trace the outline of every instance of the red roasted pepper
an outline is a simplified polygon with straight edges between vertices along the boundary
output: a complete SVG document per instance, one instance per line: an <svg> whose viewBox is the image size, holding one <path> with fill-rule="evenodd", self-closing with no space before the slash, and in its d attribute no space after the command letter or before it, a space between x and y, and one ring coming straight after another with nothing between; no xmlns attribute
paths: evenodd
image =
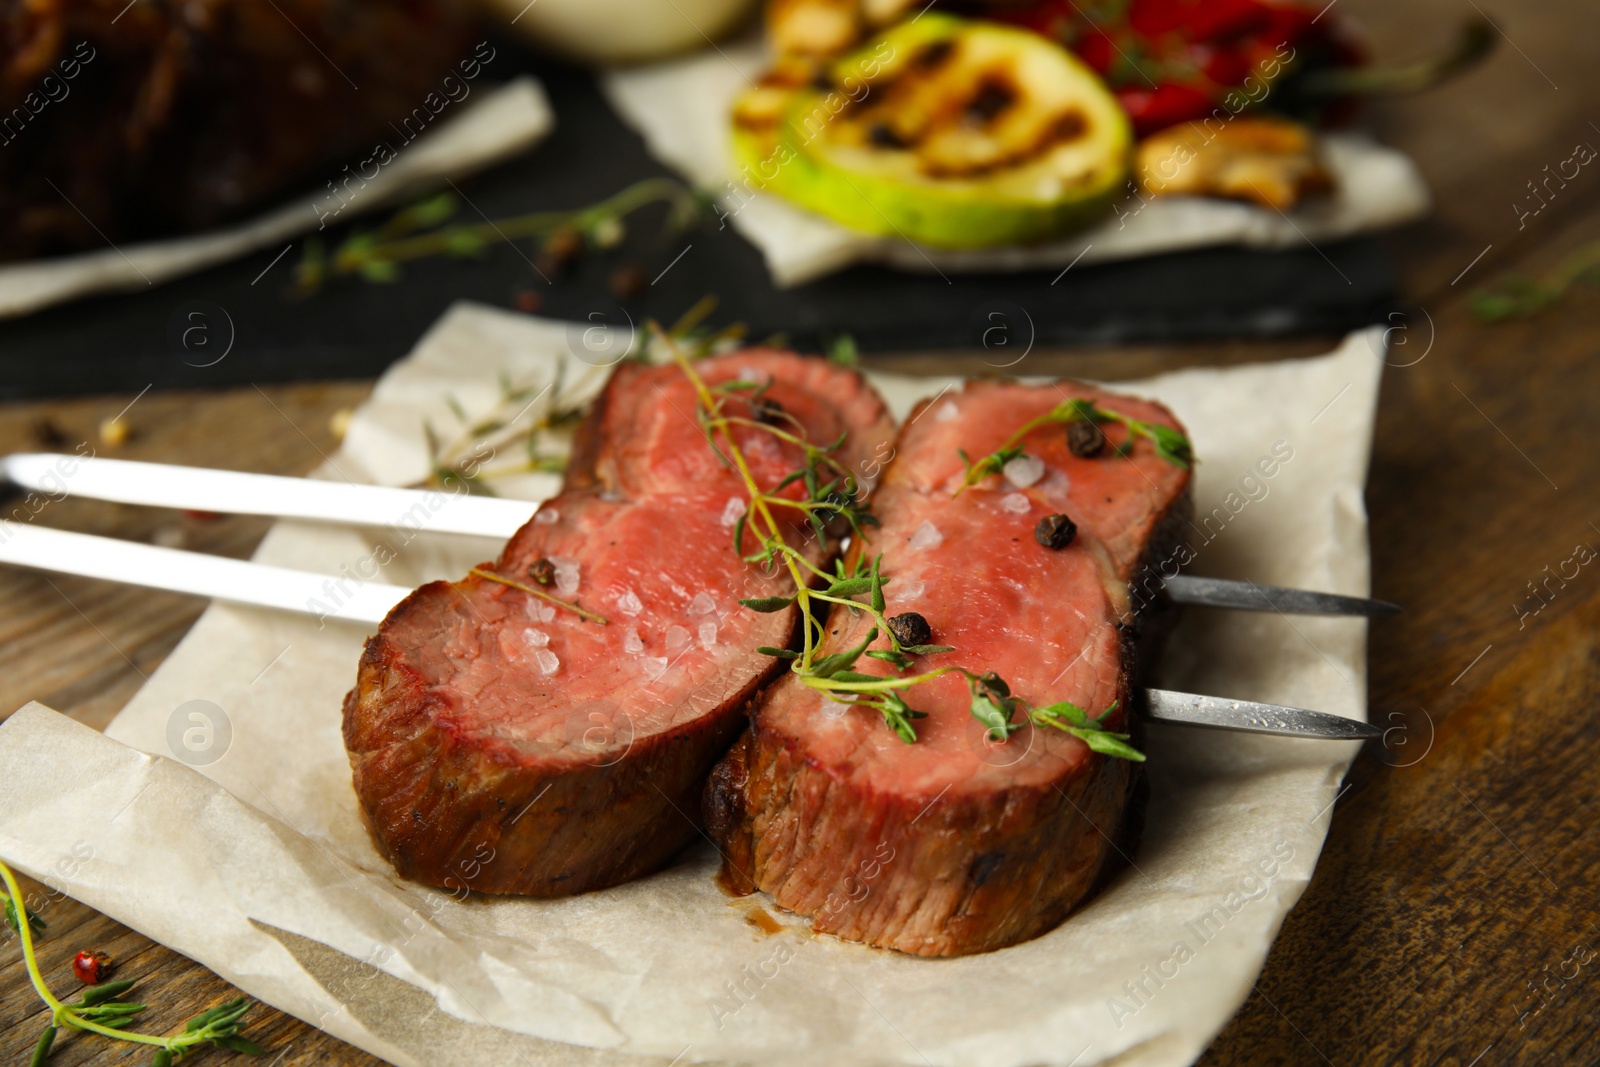
<svg viewBox="0 0 1600 1067"><path fill-rule="evenodd" d="M1334 30L1332 20L1319 17L1320 7L1287 0L1103 0L1099 4L1074 0L1042 0L1034 6L991 11L990 17L1018 24L1062 42L1105 78L1126 109L1139 136L1185 121L1200 119L1225 106L1232 113L1261 102L1284 73L1310 59L1343 67L1358 65L1361 57L1353 45Z"/></svg>

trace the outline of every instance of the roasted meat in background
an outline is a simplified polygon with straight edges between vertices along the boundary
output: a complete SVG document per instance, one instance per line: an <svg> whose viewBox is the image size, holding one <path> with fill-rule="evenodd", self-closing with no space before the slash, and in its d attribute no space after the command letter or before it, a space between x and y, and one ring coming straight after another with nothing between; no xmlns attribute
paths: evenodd
<svg viewBox="0 0 1600 1067"><path fill-rule="evenodd" d="M0 259L13 260L180 234L218 224L263 206L297 188L318 189L345 176L340 166L370 154L378 138L403 143L391 125L410 115L471 50L473 41L468 5L439 0L124 0L6 0L0 3Z"/></svg>

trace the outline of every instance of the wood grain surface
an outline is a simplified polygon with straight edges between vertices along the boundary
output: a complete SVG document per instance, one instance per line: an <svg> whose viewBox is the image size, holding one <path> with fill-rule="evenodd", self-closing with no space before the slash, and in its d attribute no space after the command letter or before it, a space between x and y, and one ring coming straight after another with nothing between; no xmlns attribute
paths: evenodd
<svg viewBox="0 0 1600 1067"><path fill-rule="evenodd" d="M1277 940L1255 992L1201 1061L1205 1064L1478 1065L1599 1063L1600 834L1595 832L1600 781L1600 567L1552 580L1579 545L1600 545L1600 446L1588 420L1600 417L1600 293L1578 286L1561 304L1525 321L1486 325L1470 313L1470 290L1512 271L1536 275L1600 236L1600 168L1588 168L1531 218L1528 187L1585 141L1600 146L1600 7L1589 0L1484 5L1508 37L1486 66L1434 93L1375 106L1368 121L1383 139L1412 153L1438 198L1432 219L1391 237L1413 308L1393 325L1368 494L1376 592L1408 608L1371 631L1370 716L1391 733L1366 747L1348 777L1316 875ZM34 698L102 728L177 643L203 607L198 600L81 580L0 570L0 715ZM72 447L121 409L134 433L119 455L279 473L305 473L336 445L329 418L366 395L366 382L96 398L0 405L0 450ZM45 900L47 973L59 989L71 988L66 962L79 947L109 950L155 1008L141 1028L158 1032L235 993L210 972L67 898ZM267 524L66 499L37 515L38 523L245 557ZM1031 353L1026 372L1117 378L1188 366L1301 356L1328 349L1331 339ZM1472 0L1342 0L1340 10L1366 27L1378 58L1402 58L1439 45L1480 5ZM266 1064L370 1064L374 1059L267 1007L254 1008L248 1033L271 1051ZM24 1063L45 1019L12 939L0 947L0 1064ZM82 1035L59 1040L52 1064L144 1063L148 1054ZM875 362L896 370L985 372L982 352L959 357L891 356Z"/></svg>

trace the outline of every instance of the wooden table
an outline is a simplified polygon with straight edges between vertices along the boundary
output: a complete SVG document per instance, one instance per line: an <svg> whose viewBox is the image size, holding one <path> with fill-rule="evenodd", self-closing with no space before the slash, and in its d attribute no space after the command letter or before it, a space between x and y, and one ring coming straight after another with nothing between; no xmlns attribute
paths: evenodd
<svg viewBox="0 0 1600 1067"><path fill-rule="evenodd" d="M1600 791L1600 566L1567 567L1576 547L1600 542L1600 384L1600 294L1582 287L1534 319L1490 326L1470 313L1468 291L1510 271L1536 275L1600 236L1600 168L1589 166L1528 219L1529 189L1584 141L1600 147L1600 9L1590 0L1502 3L1494 14L1510 38L1484 68L1438 92L1377 107L1370 118L1382 138L1412 153L1438 197L1433 219L1392 237L1414 313L1394 322L1396 353L1386 374L1368 495L1376 590L1409 610L1373 628L1370 716L1396 732L1365 749L1349 775L1315 879L1289 918L1252 996L1202 1060L1203 1064L1516 1064L1598 1062L1600 835L1593 830ZM101 728L170 651L203 607L195 600L86 581L0 571L0 710L36 699ZM364 397L366 382L9 404L0 408L0 451L94 439L99 421L124 409L134 432L121 455L303 474L336 444L329 418ZM55 945L108 949L160 1008L143 1028L166 1028L234 992L208 971L64 897L43 905ZM69 500L46 507L35 522L244 557L266 525ZM1027 371L1126 378L1181 366L1278 358L1326 350L1325 340L1032 353ZM1342 0L1390 58L1443 42L1474 0ZM281 1013L257 1007L250 1030L281 1065L377 1062ZM23 1062L43 1023L13 940L0 949L0 1063ZM52 1064L122 1061L127 1047L82 1037L60 1040ZM975 355L884 359L897 369L984 370ZM68 989L65 949L52 958L50 980Z"/></svg>

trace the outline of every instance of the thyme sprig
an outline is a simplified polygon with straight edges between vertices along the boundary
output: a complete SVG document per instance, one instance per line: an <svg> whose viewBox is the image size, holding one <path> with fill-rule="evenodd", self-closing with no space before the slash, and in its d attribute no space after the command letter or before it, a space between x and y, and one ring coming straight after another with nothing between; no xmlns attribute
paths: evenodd
<svg viewBox="0 0 1600 1067"><path fill-rule="evenodd" d="M802 633L801 650L760 646L757 651L786 661L800 683L838 702L873 709L904 743L917 741L914 721L927 715L907 702L903 691L945 675L960 674L970 688L973 716L989 728L991 738L1003 742L1021 725L1010 723L1016 708L1027 707L1036 725L1056 727L1083 738L1097 751L1141 761L1144 757L1125 743L1129 735L1112 733L1100 723L1116 706L1093 718L1068 701L1036 709L1011 696L1007 684L991 671L981 675L958 666L939 666L917 674L869 674L855 669L863 656L885 662L898 673L913 669L915 656L934 656L956 651L951 645L904 644L889 622L881 553L872 556L863 547L853 551L850 563L836 559L831 572L816 565L804 551L790 543L778 514L784 509L801 511L820 545L827 547L830 527L845 526L862 547L868 544L864 529L875 524L852 472L833 456L844 438L822 448L809 441L796 419L750 417L736 412L730 403L737 398L753 412L760 412L767 385L743 380L709 386L674 340L652 324L656 343L666 347L697 393L697 418L710 447L741 476L750 503L733 528L734 550L747 562L788 570L794 593L739 600L748 609L768 613L798 607ZM767 491L759 485L733 431L738 427L763 431L802 449L803 464ZM824 605L836 605L871 616L871 624L860 642L840 651L824 652ZM807 490L799 499L779 494L798 482ZM870 648L883 633L890 639L888 649ZM745 536L754 537L759 547L746 554ZM985 716L999 716L998 727Z"/></svg>
<svg viewBox="0 0 1600 1067"><path fill-rule="evenodd" d="M400 264L437 255L470 258L481 256L496 243L524 238L543 238L562 230L573 231L599 247L613 247L624 235L623 219L634 212L656 202L670 206L665 228L670 235L687 230L705 215L707 201L688 187L667 177L641 180L600 202L576 210L539 212L474 224L445 225L460 208L460 199L452 192L437 193L399 211L376 230L355 231L330 253L314 238L306 240L301 261L296 268L296 283L303 293L313 292L330 279L356 276L370 282L391 282L400 278Z"/></svg>
<svg viewBox="0 0 1600 1067"><path fill-rule="evenodd" d="M33 918L27 908L13 905L24 898L12 871L0 861L0 880L4 881L7 921L13 918L21 941L26 971L37 994L51 1011L51 1018L34 1049L31 1067L44 1067L60 1029L64 1027L132 1043L153 1046L156 1050L151 1067L168 1067L205 1043L251 1056L263 1055L265 1050L240 1035L244 1018L251 1005L245 998L236 998L192 1017L181 1032L165 1037L124 1030L148 1007L120 999L135 985L136 980L122 980L88 988L77 1001L66 1003L57 998L48 987L40 969L33 939Z"/></svg>
<svg viewBox="0 0 1600 1067"><path fill-rule="evenodd" d="M499 377L500 399L490 411L474 420L455 396L447 393L444 399L458 426L442 430L429 420L422 425L432 465L426 484L456 492L463 486L469 494L494 495L488 480L533 472L562 474L570 463L572 435L609 368L585 364L573 375L568 358L559 358L550 381L517 384L503 371ZM735 323L714 330L703 324L718 302L709 295L696 302L667 332L681 345L693 352L708 354L738 345L746 333L743 323ZM653 357L647 344L628 357L648 361Z"/></svg>
<svg viewBox="0 0 1600 1067"><path fill-rule="evenodd" d="M550 595L534 587L488 569L474 567L469 570L469 574L516 589L576 614L586 621L602 625L608 625L607 619L576 604Z"/></svg>
<svg viewBox="0 0 1600 1067"><path fill-rule="evenodd" d="M569 463L571 433L584 414L594 384L605 372L600 368L592 368L574 383L568 383L568 360L558 359L552 379L543 385L534 383L517 385L503 372L499 379L501 398L493 409L474 421L453 394L444 399L461 428L448 438L428 420L422 425L431 460L430 485L453 490L460 484L470 493L493 495L485 479L533 472L562 473ZM496 461L505 452L516 458L501 461L491 469L485 467L484 457Z"/></svg>
<svg viewBox="0 0 1600 1067"><path fill-rule="evenodd" d="M1113 422L1127 427L1128 436L1117 450L1119 456L1130 455L1134 442L1141 437L1150 440L1161 459L1187 470L1193 463L1192 446L1184 434L1169 427L1136 419L1122 413L1099 407L1087 399L1076 398L1063 401L1050 411L1025 423L995 451L974 462L964 450L958 450L965 464L965 479L954 495L958 496L990 474L999 473L1008 462L1024 454L1022 442L1029 434L1043 426L1069 424L1082 421L1100 423Z"/></svg>
<svg viewBox="0 0 1600 1067"><path fill-rule="evenodd" d="M1600 242L1592 242L1579 248L1542 276L1533 279L1517 273L1508 274L1489 286L1475 291L1471 297L1471 309L1481 321L1494 322L1530 317L1560 302L1575 283L1583 281L1600 286Z"/></svg>
<svg viewBox="0 0 1600 1067"><path fill-rule="evenodd" d="M1127 743L1131 735L1110 731L1103 721L1120 705L1116 700L1098 716L1091 716L1077 704L1066 700L1037 707L1011 694L1007 683L997 675L989 671L973 682L972 716L987 727L990 740L1003 741L1024 724L1013 721L1018 710L1024 713L1026 721L1037 727L1058 729L1082 740L1091 750L1135 762L1144 762L1145 756Z"/></svg>
<svg viewBox="0 0 1600 1067"><path fill-rule="evenodd" d="M20 920L18 914L18 902L8 895L0 894L4 898L3 913L6 924L13 929L20 931ZM28 920L35 927L41 930L47 928L47 923L30 909L23 905Z"/></svg>

